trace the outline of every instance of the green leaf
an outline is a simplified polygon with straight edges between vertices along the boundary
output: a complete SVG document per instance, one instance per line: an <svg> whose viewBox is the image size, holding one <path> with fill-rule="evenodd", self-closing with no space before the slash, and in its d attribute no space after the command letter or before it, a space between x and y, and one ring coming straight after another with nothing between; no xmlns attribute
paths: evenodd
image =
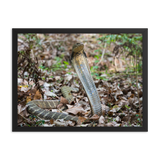
<svg viewBox="0 0 160 160"><path fill-rule="evenodd" d="M98 63L99 61L100 60L95 60L95 63Z"/></svg>
<svg viewBox="0 0 160 160"><path fill-rule="evenodd" d="M70 64L66 61L63 61L64 64L68 65Z"/></svg>
<svg viewBox="0 0 160 160"><path fill-rule="evenodd" d="M98 50L94 50L94 52L100 52L100 49L96 49Z"/></svg>
<svg viewBox="0 0 160 160"><path fill-rule="evenodd" d="M129 109L131 108L127 105L124 106Z"/></svg>
<svg viewBox="0 0 160 160"><path fill-rule="evenodd" d="M98 69L100 67L98 66L93 66L94 69Z"/></svg>
<svg viewBox="0 0 160 160"><path fill-rule="evenodd" d="M96 77L96 79L101 79L101 77Z"/></svg>
<svg viewBox="0 0 160 160"><path fill-rule="evenodd" d="M99 59L99 56L97 55L95 55L94 58Z"/></svg>
<svg viewBox="0 0 160 160"><path fill-rule="evenodd" d="M58 63L59 62L62 60L60 57L55 57L55 59Z"/></svg>
<svg viewBox="0 0 160 160"><path fill-rule="evenodd" d="M103 79L103 80L108 81L108 79L104 78Z"/></svg>

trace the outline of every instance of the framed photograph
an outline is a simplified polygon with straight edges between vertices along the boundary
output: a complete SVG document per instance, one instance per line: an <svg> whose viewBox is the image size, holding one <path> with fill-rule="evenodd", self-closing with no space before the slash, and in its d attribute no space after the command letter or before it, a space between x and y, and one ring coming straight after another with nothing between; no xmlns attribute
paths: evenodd
<svg viewBox="0 0 160 160"><path fill-rule="evenodd" d="M13 69L12 80L13 91L12 94L13 98L12 115L12 131L148 131L148 29L144 28L124 29L38 29L21 29L12 29L12 55L13 59L12 64Z"/></svg>

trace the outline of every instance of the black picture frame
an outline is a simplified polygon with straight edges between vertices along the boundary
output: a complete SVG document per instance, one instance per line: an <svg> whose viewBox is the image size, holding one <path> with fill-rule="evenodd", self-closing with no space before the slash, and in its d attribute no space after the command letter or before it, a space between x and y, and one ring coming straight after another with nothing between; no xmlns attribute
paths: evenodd
<svg viewBox="0 0 160 160"><path fill-rule="evenodd" d="M71 29L66 29L36 28L28 28L24 29L17 28L13 28L12 31L12 131L21 132L27 131L31 132L48 131L62 131L69 132L67 131L90 132L100 132L104 131L110 132L108 131L128 132L132 131L133 132L144 132L148 131L148 29L146 28L116 28L107 28L95 28L77 29L69 28ZM115 33L113 34L122 33L141 33L143 36L143 126L141 127L18 127L17 122L17 70L17 35L20 33Z"/></svg>

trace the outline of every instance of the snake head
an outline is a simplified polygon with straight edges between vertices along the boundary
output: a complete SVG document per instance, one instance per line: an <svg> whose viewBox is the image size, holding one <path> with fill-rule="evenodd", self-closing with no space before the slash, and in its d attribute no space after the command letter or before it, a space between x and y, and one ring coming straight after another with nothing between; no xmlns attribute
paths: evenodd
<svg viewBox="0 0 160 160"><path fill-rule="evenodd" d="M71 60L72 60L75 55L81 52L87 57L85 52L84 51L84 44L82 43L77 43L73 45L72 49Z"/></svg>
<svg viewBox="0 0 160 160"><path fill-rule="evenodd" d="M77 43L73 45L72 49L72 53L77 53L83 50L84 48L84 44L82 43Z"/></svg>

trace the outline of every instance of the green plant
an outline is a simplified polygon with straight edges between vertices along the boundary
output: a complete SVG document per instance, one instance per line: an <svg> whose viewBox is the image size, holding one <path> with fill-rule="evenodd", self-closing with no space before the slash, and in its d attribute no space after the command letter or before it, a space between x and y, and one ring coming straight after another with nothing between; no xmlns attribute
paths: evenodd
<svg viewBox="0 0 160 160"><path fill-rule="evenodd" d="M37 121L36 124L37 125L39 126L44 124L46 122L43 120L39 120L41 121Z"/></svg>
<svg viewBox="0 0 160 160"><path fill-rule="evenodd" d="M94 78L104 80L109 80L107 79L105 78L107 77L103 77L100 75L101 74L96 72L99 67L100 66L93 66L90 68L91 74Z"/></svg>
<svg viewBox="0 0 160 160"><path fill-rule="evenodd" d="M64 65L64 69L65 67L66 69L69 64L69 62L65 61L63 61Z"/></svg>
<svg viewBox="0 0 160 160"><path fill-rule="evenodd" d="M124 106L128 109L129 109L131 108L127 105Z"/></svg>
<svg viewBox="0 0 160 160"><path fill-rule="evenodd" d="M40 69L48 71L54 71L63 70L67 68L69 64L69 62L65 61L62 62L62 58L60 57L54 57L54 58L56 62L56 63L53 64L50 68L42 65L39 66Z"/></svg>
<svg viewBox="0 0 160 160"><path fill-rule="evenodd" d="M142 73L142 43L143 37L142 39L142 34L134 33L136 34L102 34L98 39L102 45L103 47L106 42L108 46L109 45L112 43L116 45L115 46L113 50L113 53L116 55L120 53L120 54L125 53L125 57L131 56L135 59L137 63L134 63L134 71L136 70L140 73ZM133 71L133 69L130 68L128 69ZM137 64L138 66L137 68L136 65Z"/></svg>

